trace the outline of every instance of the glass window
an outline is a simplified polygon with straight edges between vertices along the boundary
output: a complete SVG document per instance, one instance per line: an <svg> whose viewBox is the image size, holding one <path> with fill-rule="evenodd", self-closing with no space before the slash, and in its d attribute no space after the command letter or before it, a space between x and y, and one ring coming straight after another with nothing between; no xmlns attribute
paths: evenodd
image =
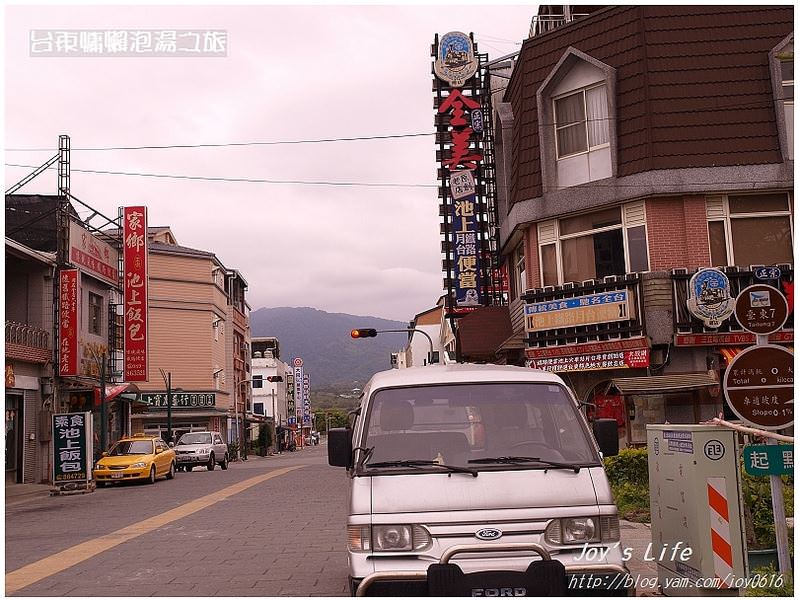
<svg viewBox="0 0 799 602"><path fill-rule="evenodd" d="M794 96L794 74L793 61L782 61L780 64L781 70L783 94L784 100L793 102Z"/></svg>
<svg viewBox="0 0 799 602"><path fill-rule="evenodd" d="M183 435L180 439L178 443L180 445L207 444L211 444L211 434L206 432L202 433L187 433Z"/></svg>
<svg viewBox="0 0 799 602"><path fill-rule="evenodd" d="M624 243L621 228L591 235L565 239L561 243L563 259L564 282L577 282L585 280L602 278L609 275L624 274L626 271L624 253Z"/></svg>
<svg viewBox="0 0 799 602"><path fill-rule="evenodd" d="M261 375L254 375L252 381L252 385L253 389L259 388L257 389L263 388L263 376Z"/></svg>
<svg viewBox="0 0 799 602"><path fill-rule="evenodd" d="M725 225L724 221L712 221L708 223L709 238L710 242L711 264L714 266L724 266L728 265Z"/></svg>
<svg viewBox="0 0 799 602"><path fill-rule="evenodd" d="M793 254L791 237L790 220L789 216L774 216L772 217L744 218L732 218L731 223L731 231L735 264L741 266L761 264L792 263Z"/></svg>
<svg viewBox="0 0 799 602"><path fill-rule="evenodd" d="M102 308L103 300L101 296L91 292L89 292L89 312L88 321L89 319L88 329L91 334L102 335Z"/></svg>
<svg viewBox="0 0 799 602"><path fill-rule="evenodd" d="M648 251L645 225L632 227L627 229L627 238L630 262L630 272L641 272L649 270L648 257Z"/></svg>
<svg viewBox="0 0 799 602"><path fill-rule="evenodd" d="M762 213L785 212L789 211L788 200L787 195L783 193L776 193L773 194L729 195L729 210L731 215L738 214Z"/></svg>
<svg viewBox="0 0 799 602"><path fill-rule="evenodd" d="M524 248L523 243L520 243L516 249L515 254L514 285L514 297L518 297L525 292L527 287Z"/></svg>
<svg viewBox="0 0 799 602"><path fill-rule="evenodd" d="M545 286L553 286L558 284L557 267L556 246L553 242L552 244L543 245L541 249L543 284Z"/></svg>
<svg viewBox="0 0 799 602"><path fill-rule="evenodd" d="M588 232L592 230L615 225L621 225L621 207L615 207L609 209L562 219L559 222L560 234L563 235L573 234L581 232Z"/></svg>
<svg viewBox="0 0 799 602"><path fill-rule="evenodd" d="M587 151L594 148L608 144L609 140L607 90L605 84L580 91L554 100L557 157L559 158Z"/></svg>
<svg viewBox="0 0 799 602"><path fill-rule="evenodd" d="M480 384L454 384L386 389L377 391L373 397L366 417L365 438L359 447L374 448L366 464L399 460L426 460L475 468L487 467L509 469L508 465L475 463L470 460L508 456L530 456L552 461L595 464L598 458L574 402L561 385L542 383L484 383ZM513 465L512 469L526 469L537 464ZM399 470L421 470L400 467Z"/></svg>
<svg viewBox="0 0 799 602"><path fill-rule="evenodd" d="M149 454L153 453L154 447L154 440L135 440L133 441L121 441L114 445L109 451L109 455L114 456L134 455Z"/></svg>

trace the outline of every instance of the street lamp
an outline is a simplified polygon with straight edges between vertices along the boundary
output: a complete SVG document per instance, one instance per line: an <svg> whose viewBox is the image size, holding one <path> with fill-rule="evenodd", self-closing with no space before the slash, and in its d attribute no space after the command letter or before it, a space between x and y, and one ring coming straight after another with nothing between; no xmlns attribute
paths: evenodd
<svg viewBox="0 0 799 602"><path fill-rule="evenodd" d="M241 386L246 383L251 383L253 379L253 378L240 380L234 389L234 400L237 423L237 438L239 439L237 449L237 459L240 461L242 457L241 451L243 442L244 448L244 459L247 460L247 451L246 446L247 436L246 438L247 427L246 406L242 408L242 429L240 433L238 430L238 404L239 390Z"/></svg>
<svg viewBox="0 0 799 602"><path fill-rule="evenodd" d="M276 395L276 388L270 388L270 395L272 402L272 444L275 449L277 449L277 442L276 423L277 419L275 403ZM272 383L283 382L283 377L280 375L271 375L267 377L267 381Z"/></svg>

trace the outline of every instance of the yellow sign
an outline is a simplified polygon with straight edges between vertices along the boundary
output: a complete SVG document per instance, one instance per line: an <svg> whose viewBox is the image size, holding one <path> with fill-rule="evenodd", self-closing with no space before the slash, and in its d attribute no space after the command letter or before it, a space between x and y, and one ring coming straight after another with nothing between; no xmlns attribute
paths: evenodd
<svg viewBox="0 0 799 602"><path fill-rule="evenodd" d="M597 294L548 302L525 305L525 327L527 332L531 332L554 329L627 320L634 319L630 312L629 297L626 291L615 291L608 293Z"/></svg>

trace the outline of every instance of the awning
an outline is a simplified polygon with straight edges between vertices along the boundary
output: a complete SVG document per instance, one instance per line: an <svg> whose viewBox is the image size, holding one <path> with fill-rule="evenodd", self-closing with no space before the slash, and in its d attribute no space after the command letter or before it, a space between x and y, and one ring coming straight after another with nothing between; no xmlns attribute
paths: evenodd
<svg viewBox="0 0 799 602"><path fill-rule="evenodd" d="M522 350L526 348L526 336L520 333L518 334L514 334L501 343L497 351Z"/></svg>
<svg viewBox="0 0 799 602"><path fill-rule="evenodd" d="M108 402L112 400L120 394L128 390L131 385L130 383L114 383L106 385L105 390L105 401ZM94 397L95 405L99 406L101 401L100 388L95 386L94 391Z"/></svg>
<svg viewBox="0 0 799 602"><path fill-rule="evenodd" d="M619 378L612 379L610 387L618 390L622 395L628 395L676 392L720 385L713 372L705 372L703 373L675 374L658 376Z"/></svg>

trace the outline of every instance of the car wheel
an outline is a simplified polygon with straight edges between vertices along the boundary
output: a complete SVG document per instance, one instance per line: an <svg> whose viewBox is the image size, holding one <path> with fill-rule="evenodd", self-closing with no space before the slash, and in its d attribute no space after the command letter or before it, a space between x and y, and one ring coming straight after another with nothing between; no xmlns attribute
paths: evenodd
<svg viewBox="0 0 799 602"><path fill-rule="evenodd" d="M207 466L208 471L213 471L215 467L215 458L213 453L211 453Z"/></svg>
<svg viewBox="0 0 799 602"><path fill-rule="evenodd" d="M156 470L154 465L152 466L151 467L149 477L148 476L147 482L150 484L155 484L156 480Z"/></svg>
<svg viewBox="0 0 799 602"><path fill-rule="evenodd" d="M225 454L224 458L221 464L220 465L223 470L227 470L228 468L229 459L227 454Z"/></svg>
<svg viewBox="0 0 799 602"><path fill-rule="evenodd" d="M192 466L188 465L183 465L182 468L185 472L191 472L192 470Z"/></svg>
<svg viewBox="0 0 799 602"><path fill-rule="evenodd" d="M169 471L166 476L167 479L174 479L176 472L175 464L171 462L170 466Z"/></svg>

